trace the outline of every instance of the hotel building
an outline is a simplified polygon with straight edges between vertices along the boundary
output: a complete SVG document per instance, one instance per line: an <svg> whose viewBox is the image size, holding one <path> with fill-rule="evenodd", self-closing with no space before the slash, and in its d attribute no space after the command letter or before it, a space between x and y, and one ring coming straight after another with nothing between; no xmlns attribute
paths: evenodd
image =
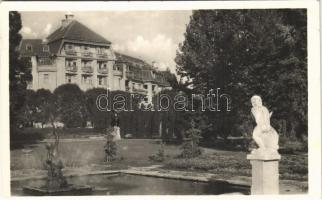
<svg viewBox="0 0 322 200"><path fill-rule="evenodd" d="M74 19L73 14L67 14L63 20L60 27L44 39L23 39L19 47L21 56L28 57L31 59L32 67L32 81L28 86L29 89L36 90L43 88L53 91L62 84L71 83L77 84L84 91L94 88L108 88L111 90L119 90L143 94L147 97L149 102L151 102L153 95L165 89L171 89L170 85L166 78L166 74L171 72L162 72L157 70L151 65L140 59L114 52L112 48L112 43Z"/></svg>

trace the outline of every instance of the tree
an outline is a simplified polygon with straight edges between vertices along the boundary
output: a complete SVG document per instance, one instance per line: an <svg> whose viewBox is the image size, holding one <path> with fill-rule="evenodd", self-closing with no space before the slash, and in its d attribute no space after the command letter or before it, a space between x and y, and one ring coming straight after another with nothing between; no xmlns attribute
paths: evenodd
<svg viewBox="0 0 322 200"><path fill-rule="evenodd" d="M84 94L82 90L75 84L65 84L56 88L53 93L54 94L55 102L57 103L57 107L61 122L63 122L64 123L66 127L80 127L85 125L86 121L86 112Z"/></svg>
<svg viewBox="0 0 322 200"><path fill-rule="evenodd" d="M24 127L28 126L32 126L33 124L37 119L37 103L36 98L37 100L37 95L35 91L31 90L27 90L26 93L24 105L22 107L20 111L20 120L24 125Z"/></svg>
<svg viewBox="0 0 322 200"><path fill-rule="evenodd" d="M93 124L95 129L101 131L104 129L106 129L108 126L108 121L109 115L107 115L107 113L103 111L101 111L97 108L96 101L99 95L102 95L107 93L106 89L100 88L92 88L94 89L87 90L85 93L85 102L86 108L88 115L88 120L90 120ZM105 101L103 101L107 99L103 99L101 103L104 104L103 107L109 102Z"/></svg>
<svg viewBox="0 0 322 200"><path fill-rule="evenodd" d="M58 115L55 100L53 94L48 90L44 89L40 89L36 91L36 98L34 99L36 106L35 121L39 122L43 125L42 126L46 123L54 123L58 117Z"/></svg>
<svg viewBox="0 0 322 200"><path fill-rule="evenodd" d="M10 126L13 133L14 129L21 125L21 121L19 120L20 110L24 103L26 92L27 84L32 78L30 71L31 71L31 65L30 60L25 58L21 58L17 49L21 41L22 37L19 32L22 27L21 22L21 18L19 13L15 11L11 11L9 14L9 80L10 102Z"/></svg>
<svg viewBox="0 0 322 200"><path fill-rule="evenodd" d="M306 34L306 11L298 9L286 10L280 9L276 10L202 10L194 11L186 30L184 43L179 46L176 58L178 75L188 80L187 83L191 85L194 92L204 94L210 89L220 88L226 93L231 95L232 104L232 112L206 112L207 117L212 124L213 134L227 136L238 130L244 123L249 121L250 99L252 95L257 94L261 96L264 102L274 113L272 119L278 122L285 120L290 124L288 131L298 135L307 133L307 57Z"/></svg>

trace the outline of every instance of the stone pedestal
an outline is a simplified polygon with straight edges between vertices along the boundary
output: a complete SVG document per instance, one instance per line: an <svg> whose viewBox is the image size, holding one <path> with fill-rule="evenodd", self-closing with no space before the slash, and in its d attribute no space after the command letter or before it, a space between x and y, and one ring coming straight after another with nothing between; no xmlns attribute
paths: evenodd
<svg viewBox="0 0 322 200"><path fill-rule="evenodd" d="M279 194L279 161L282 157L278 154L270 155L258 155L251 154L247 155L247 160L250 160L252 167L252 180L251 193L252 195L269 194Z"/></svg>

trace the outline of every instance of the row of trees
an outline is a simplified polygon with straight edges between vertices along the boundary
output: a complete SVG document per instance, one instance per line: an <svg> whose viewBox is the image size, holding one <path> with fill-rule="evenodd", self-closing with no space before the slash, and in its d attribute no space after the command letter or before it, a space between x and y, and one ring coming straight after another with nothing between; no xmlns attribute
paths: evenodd
<svg viewBox="0 0 322 200"><path fill-rule="evenodd" d="M273 112L272 120L275 127L284 127L279 130L290 136L299 136L307 134L307 105L308 101L307 78L307 21L305 9L280 9L250 10L245 9L241 10L197 10L193 12L186 30L184 42L180 46L175 60L177 64L177 74L185 81L181 87L188 93L195 93L204 94L211 89L221 88L223 92L232 95L232 112L212 112L200 113L200 117L207 126L199 127L206 136L213 137L220 135L225 137L232 134L243 132L251 133L252 123L250 98L256 94L261 96L265 105Z"/></svg>
<svg viewBox="0 0 322 200"><path fill-rule="evenodd" d="M110 116L109 113L99 110L96 104L97 97L102 94L106 94L106 90L101 88L95 88L84 92L75 84L65 84L58 87L52 92L45 89L40 89L36 91L31 90L27 90L26 95L26 100L21 109L20 122L25 126L31 126L35 122L39 122L43 124L49 123L62 122L66 128L85 127L87 121L91 121L100 128L107 128L101 124L106 124L106 116ZM114 91L110 93L112 99L115 94L129 95L127 93L120 91Z"/></svg>
<svg viewBox="0 0 322 200"><path fill-rule="evenodd" d="M97 98L102 95L106 95L106 89L100 88L91 89L84 92L75 84L64 84L55 89L52 94L49 90L41 89L35 91L27 89L25 102L20 110L19 121L23 127L33 126L34 123L48 124L55 125L56 122L62 122L66 128L70 128L85 127L90 121L96 130L101 131L109 127L113 116L112 111L102 110L97 106ZM124 97L126 106L132 105L133 111L124 111L119 112L121 131L122 135L130 134L134 137L142 138L147 137L157 137L162 136L166 138L181 137L183 128L179 122L181 118L181 114L173 110L161 112L150 111L142 108L141 100L144 99L139 94L137 98L132 98L130 93L122 91L110 91L107 98L101 98L101 108L106 106L107 104L112 105L112 101L116 95ZM172 97L175 93L172 91L164 91Z"/></svg>

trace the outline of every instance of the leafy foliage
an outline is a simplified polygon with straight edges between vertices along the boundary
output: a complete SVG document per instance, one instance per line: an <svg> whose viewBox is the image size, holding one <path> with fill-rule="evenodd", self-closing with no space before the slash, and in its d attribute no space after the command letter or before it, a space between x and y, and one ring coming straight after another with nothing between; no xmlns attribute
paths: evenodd
<svg viewBox="0 0 322 200"><path fill-rule="evenodd" d="M267 106L274 113L272 118L278 123L282 120L286 120L287 126L286 132L296 135L307 134L307 73L306 10L297 9L287 10L280 9L276 10L200 10L194 11L185 34L185 41L179 47L176 58L177 72L181 77L187 79L186 87L191 86L193 92L204 94L211 89L219 88L227 94L231 94L232 108L231 112L206 112L206 123L211 126L212 134L219 135L226 137L238 131L249 120L250 100L251 96L255 94L260 95Z"/></svg>
<svg viewBox="0 0 322 200"><path fill-rule="evenodd" d="M12 10L9 14L9 78L10 100L10 122L11 132L14 133L14 131L21 123L22 118L20 118L20 110L24 103L26 94L27 82L31 80L31 64L29 60L24 58L20 57L19 53L16 48L18 47L22 38L19 32L22 27L20 13Z"/></svg>
<svg viewBox="0 0 322 200"><path fill-rule="evenodd" d="M160 143L160 147L157 152L157 153L150 156L149 157L150 160L158 162L162 162L166 160L165 159L169 156L165 154L164 145L164 143L162 142Z"/></svg>
<svg viewBox="0 0 322 200"><path fill-rule="evenodd" d="M35 100L36 108L36 112L34 116L35 121L37 122L41 122L42 125L49 122L53 122L57 119L58 115L55 101L53 94L48 90L42 89L40 89L36 91L36 96Z"/></svg>
<svg viewBox="0 0 322 200"><path fill-rule="evenodd" d="M195 122L193 121L191 121L191 128L186 131L186 140L183 144L182 146L182 150L183 150L179 157L184 158L193 158L198 156L201 155L202 151L200 147L197 145L199 145L199 141L202 137L201 136L201 132L200 130L195 128Z"/></svg>
<svg viewBox="0 0 322 200"><path fill-rule="evenodd" d="M60 121L64 123L66 127L82 127L86 122L84 121L86 113L86 110L84 100L84 95L80 88L75 84L64 84L55 89L54 93L55 99L60 117Z"/></svg>

